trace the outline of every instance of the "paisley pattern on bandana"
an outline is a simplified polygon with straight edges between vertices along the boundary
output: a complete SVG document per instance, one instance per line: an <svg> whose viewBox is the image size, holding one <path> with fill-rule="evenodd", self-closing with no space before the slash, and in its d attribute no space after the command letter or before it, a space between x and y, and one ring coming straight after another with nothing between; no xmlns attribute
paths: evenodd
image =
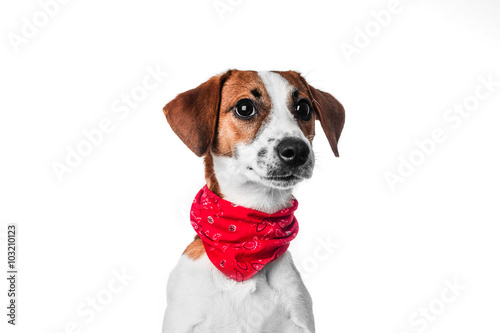
<svg viewBox="0 0 500 333"><path fill-rule="evenodd" d="M289 207L272 214L267 214L259 211L236 205L219 197L208 189L206 184L198 193L193 201L190 216L192 226L203 242L208 257L214 266L231 279L238 281L244 281L253 276L268 263L280 257L288 248L291 241L296 237L299 228L294 213L298 206L297 200L293 198Z"/></svg>

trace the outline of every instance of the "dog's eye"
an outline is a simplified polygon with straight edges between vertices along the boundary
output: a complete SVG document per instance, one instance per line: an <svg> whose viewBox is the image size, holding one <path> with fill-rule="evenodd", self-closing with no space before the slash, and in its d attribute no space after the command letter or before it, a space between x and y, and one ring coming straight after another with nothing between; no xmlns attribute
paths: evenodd
<svg viewBox="0 0 500 333"><path fill-rule="evenodd" d="M256 115L256 111L254 105L251 100L247 99L243 99L238 102L235 107L235 115L242 119L249 119Z"/></svg>
<svg viewBox="0 0 500 333"><path fill-rule="evenodd" d="M296 108L296 112L299 117L304 120L310 120L312 116L311 108L307 100L300 100L297 104Z"/></svg>

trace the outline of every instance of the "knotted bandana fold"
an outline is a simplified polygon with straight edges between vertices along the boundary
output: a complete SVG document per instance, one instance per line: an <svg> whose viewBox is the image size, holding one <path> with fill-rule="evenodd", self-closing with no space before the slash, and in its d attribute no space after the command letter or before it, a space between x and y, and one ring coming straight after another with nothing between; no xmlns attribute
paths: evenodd
<svg viewBox="0 0 500 333"><path fill-rule="evenodd" d="M190 217L192 226L201 238L208 256L213 265L228 277L237 281L244 281L253 276L268 263L280 257L288 248L290 243L297 235L299 228L294 213L298 206L297 199L292 199L292 206L271 214L264 213L259 211L236 205L219 197L208 189L206 184L198 193L193 201Z"/></svg>

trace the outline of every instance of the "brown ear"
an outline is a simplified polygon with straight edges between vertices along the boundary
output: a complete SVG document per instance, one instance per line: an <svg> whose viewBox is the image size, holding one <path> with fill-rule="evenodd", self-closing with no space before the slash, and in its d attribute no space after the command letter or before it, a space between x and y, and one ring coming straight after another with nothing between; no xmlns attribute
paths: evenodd
<svg viewBox="0 0 500 333"><path fill-rule="evenodd" d="M345 112L341 103L330 94L319 90L307 84L306 80L303 80L305 85L307 86L312 99L313 107L317 113L321 124L332 149L336 157L339 157L337 144L339 140L345 121Z"/></svg>
<svg viewBox="0 0 500 333"><path fill-rule="evenodd" d="M217 125L220 103L220 98L222 87L224 83L230 75L231 71L213 77L195 88L180 94L165 106L163 110L168 122L173 130L188 148L189 148L199 157L203 156L207 151L214 138Z"/></svg>

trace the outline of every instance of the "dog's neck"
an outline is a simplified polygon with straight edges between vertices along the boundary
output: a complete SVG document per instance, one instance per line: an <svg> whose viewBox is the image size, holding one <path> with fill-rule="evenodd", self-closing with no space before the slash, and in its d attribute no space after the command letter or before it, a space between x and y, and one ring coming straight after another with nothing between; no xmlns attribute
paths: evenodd
<svg viewBox="0 0 500 333"><path fill-rule="evenodd" d="M208 188L217 195L235 204L270 214L274 213L280 210L291 206L292 193L292 189L279 189L267 187L248 181L240 181L228 174L217 176L214 165L213 155L209 152L204 156L205 170L205 176Z"/></svg>

